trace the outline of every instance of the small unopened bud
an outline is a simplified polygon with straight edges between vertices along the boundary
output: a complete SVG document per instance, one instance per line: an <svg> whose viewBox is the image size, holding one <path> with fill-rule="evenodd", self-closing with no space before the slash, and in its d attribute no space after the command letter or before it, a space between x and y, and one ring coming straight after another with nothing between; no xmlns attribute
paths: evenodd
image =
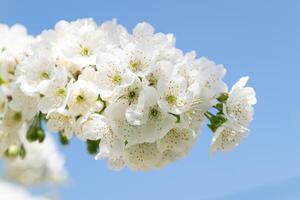
<svg viewBox="0 0 300 200"><path fill-rule="evenodd" d="M26 156L26 151L23 145L22 144L19 150L19 155L23 160Z"/></svg>
<svg viewBox="0 0 300 200"><path fill-rule="evenodd" d="M67 137L64 133L60 132L59 134L60 136L60 140L61 144L65 146L69 144L69 141Z"/></svg>
<svg viewBox="0 0 300 200"><path fill-rule="evenodd" d="M45 138L45 134L43 129L41 128L39 128L36 133L36 137L39 142L42 143L43 142Z"/></svg>
<svg viewBox="0 0 300 200"><path fill-rule="evenodd" d="M100 140L94 140L96 141L92 140L88 140L86 141L87 145L87 151L92 155L94 155L98 152Z"/></svg>
<svg viewBox="0 0 300 200"><path fill-rule="evenodd" d="M7 157L12 158L14 158L18 156L19 152L19 148L15 145L11 145L6 151L6 153L5 153Z"/></svg>

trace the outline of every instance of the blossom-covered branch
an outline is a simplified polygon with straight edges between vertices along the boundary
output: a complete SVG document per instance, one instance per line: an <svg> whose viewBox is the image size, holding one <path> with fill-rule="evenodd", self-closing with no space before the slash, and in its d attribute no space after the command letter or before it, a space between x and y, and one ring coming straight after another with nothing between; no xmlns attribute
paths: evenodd
<svg viewBox="0 0 300 200"><path fill-rule="evenodd" d="M98 25L91 19L81 19L73 22L59 21L54 29L45 31L35 38L26 35L24 28L9 28L5 25L0 31L0 35L5 35L6 39L0 40L1 88L1 117L0 154L12 157L23 156L24 147L17 133L21 126L27 126L26 138L31 142L43 142L45 136L42 124L46 123L49 130L59 133L62 143L66 145L73 136L87 142L89 152L96 154L96 159L107 159L110 168L118 170L126 166L136 170L146 170L162 167L188 154L199 135L200 129L208 118L209 126L213 133L212 139L211 152L226 151L239 144L248 132L248 125L252 119L253 111L252 105L256 103L254 89L245 86L248 78L243 78L228 92L227 86L223 81L226 71L222 65L218 65L204 57L197 58L195 52L184 53L175 46L175 37L171 34L155 33L153 27L146 23L138 23L131 34L114 20Z"/></svg>

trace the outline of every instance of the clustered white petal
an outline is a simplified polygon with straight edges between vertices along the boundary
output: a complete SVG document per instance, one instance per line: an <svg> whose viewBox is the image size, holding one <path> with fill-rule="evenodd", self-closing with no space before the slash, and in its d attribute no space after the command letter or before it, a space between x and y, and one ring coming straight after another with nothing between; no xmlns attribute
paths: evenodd
<svg viewBox="0 0 300 200"><path fill-rule="evenodd" d="M51 200L50 198L39 196L34 196L32 195L24 188L5 181L4 180L0 180L0 189L1 199L6 200Z"/></svg>
<svg viewBox="0 0 300 200"><path fill-rule="evenodd" d="M25 28L20 25L15 25L11 27L0 24L0 127L0 155L7 153L10 146L10 152L15 153L15 151L21 144L20 135L24 126L33 118L37 111L37 99L24 93L20 88L20 84L17 83L18 76L21 63L32 54L32 47L36 42L38 40L31 36L28 36Z"/></svg>
<svg viewBox="0 0 300 200"><path fill-rule="evenodd" d="M249 130L247 128L252 120L253 116L253 106L256 102L255 91L251 88L245 86L249 78L247 77L243 77L233 86L231 91L229 92L229 96L226 103L224 104L223 111L226 117L227 121L220 127L215 131L217 132L213 135L211 150L213 154L217 151L228 151L235 147L239 145L240 141L245 138L248 134Z"/></svg>
<svg viewBox="0 0 300 200"><path fill-rule="evenodd" d="M162 167L188 154L199 134L199 130L207 117L210 121L210 127L213 132L212 152L231 149L244 137L253 114L252 105L256 103L254 89L245 87L246 81L245 77L235 85L231 92L227 92L227 86L223 81L226 71L222 65L218 65L204 57L197 58L194 52L184 53L175 46L175 37L171 34L155 33L154 28L145 22L137 24L131 34L114 20L98 25L91 19L81 19L73 22L59 21L54 29L45 31L35 39L25 35L24 30L20 31L4 26L3 35L15 34L24 39L16 40L23 44L9 47L10 43L0 41L2 49L0 64L6 71L1 77L1 131L0 138L2 154L13 144L18 145L22 144L16 131L25 124L28 128L26 139L43 141L41 121L46 121L49 130L60 133L61 139L65 142L74 136L89 143L92 151L93 144L100 147L95 159L107 159L110 168L118 170L126 166L138 170L146 170ZM213 114L208 111L213 108L217 108L217 113Z"/></svg>

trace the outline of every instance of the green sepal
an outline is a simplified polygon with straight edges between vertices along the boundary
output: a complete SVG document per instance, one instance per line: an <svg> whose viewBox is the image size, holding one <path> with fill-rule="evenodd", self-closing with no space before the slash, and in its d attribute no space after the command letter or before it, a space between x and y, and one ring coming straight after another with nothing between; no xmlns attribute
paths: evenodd
<svg viewBox="0 0 300 200"><path fill-rule="evenodd" d="M229 95L227 92L223 92L225 93L222 93L220 97L217 98L218 101L222 103L226 103L227 99L228 101Z"/></svg>
<svg viewBox="0 0 300 200"><path fill-rule="evenodd" d="M175 117L176 117L176 123L180 123L181 119L180 115L169 112L169 114Z"/></svg>
<svg viewBox="0 0 300 200"><path fill-rule="evenodd" d="M98 101L99 101L103 103L103 108L97 113L102 114L104 112L107 107L107 102L104 100L102 98L99 94L97 100Z"/></svg>

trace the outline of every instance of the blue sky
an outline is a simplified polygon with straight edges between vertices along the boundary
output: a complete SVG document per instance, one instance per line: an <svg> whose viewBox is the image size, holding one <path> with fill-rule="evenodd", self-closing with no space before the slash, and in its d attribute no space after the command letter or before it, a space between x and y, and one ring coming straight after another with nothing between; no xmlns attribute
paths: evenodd
<svg viewBox="0 0 300 200"><path fill-rule="evenodd" d="M299 90L300 81L299 77L300 69L300 1L273 1L269 0L235 1L231 0L223 1L195 1L156 0L148 1L118 1L114 0L106 1L65 1L61 0L43 1L33 1L1 0L0 22L9 24L20 23L25 25L31 34L37 34L44 29L53 27L56 21L63 19L70 20L86 17L93 17L98 23L115 18L130 30L137 22L146 21L152 24L159 32L174 33L177 38L177 46L185 51L196 50L199 56L205 56L219 63L224 64L228 71L225 81L231 86L241 76L247 75L251 77L249 84L255 88L257 92L258 103L255 109L255 117L251 127L251 135L240 147L227 154L220 154L213 158L209 157L209 146L211 134L205 127L201 136L189 155L185 158L163 169L144 173L126 170L115 172L108 170L104 161L96 161L84 151L85 147L83 143L73 140L68 148L61 148L67 158L66 163L71 175L71 179L67 186L57 189L62 200L86 199L123 199L164 200L168 199L211 200L251 200L255 199L290 200L300 199L300 134L299 127L300 123Z"/></svg>

